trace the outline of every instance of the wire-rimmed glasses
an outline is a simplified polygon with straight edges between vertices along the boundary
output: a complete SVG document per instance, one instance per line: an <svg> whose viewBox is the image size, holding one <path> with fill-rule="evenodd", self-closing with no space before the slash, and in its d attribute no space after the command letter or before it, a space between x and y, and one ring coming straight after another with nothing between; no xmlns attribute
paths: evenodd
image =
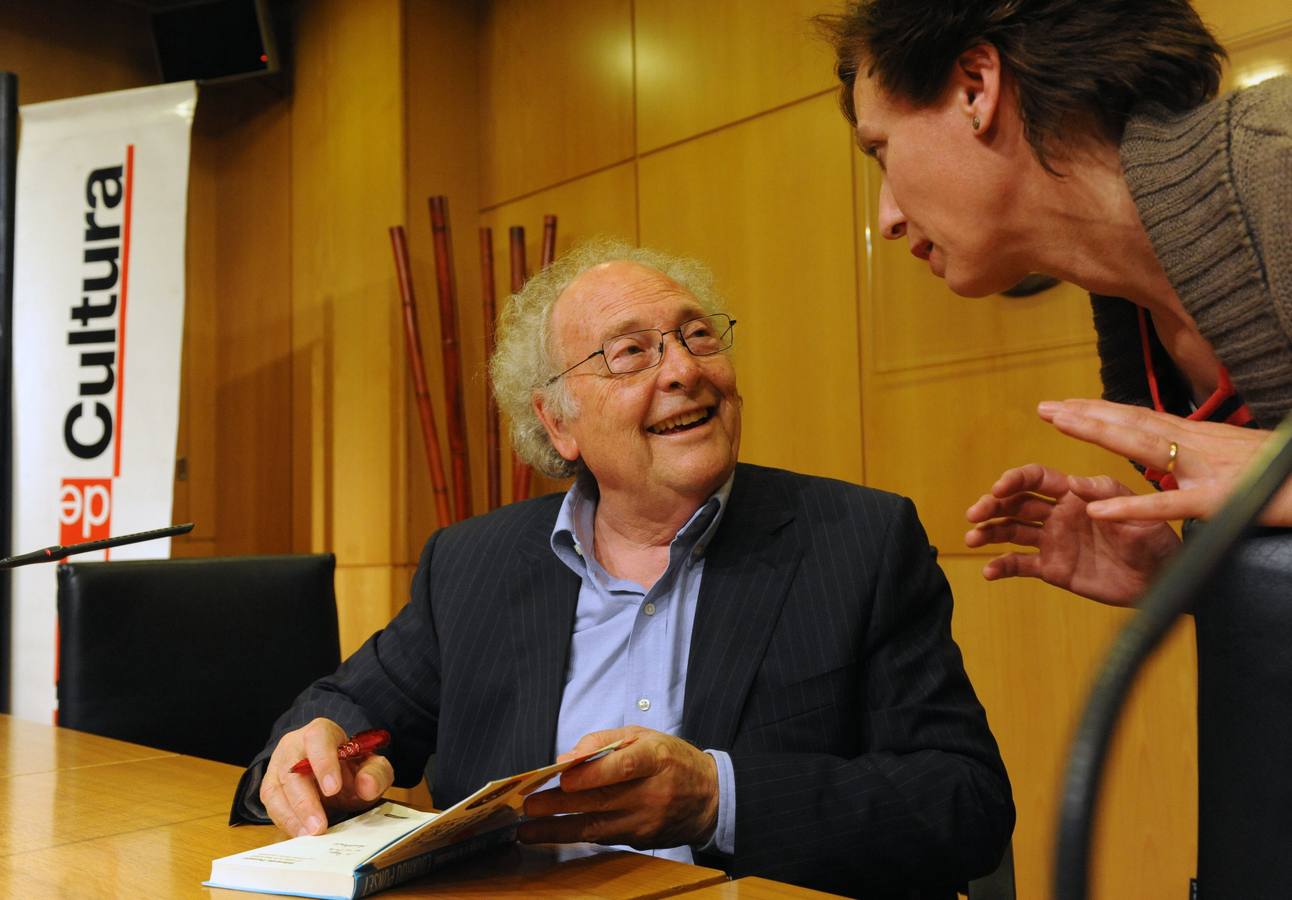
<svg viewBox="0 0 1292 900"><path fill-rule="evenodd" d="M693 318L670 330L650 329L623 334L609 339L597 350L547 381L544 386L550 386L570 371L601 355L610 374L628 374L658 366L663 358L665 337L670 334L677 334L680 344L693 356L708 356L727 350L733 345L733 332L736 321L726 314L720 313Z"/></svg>

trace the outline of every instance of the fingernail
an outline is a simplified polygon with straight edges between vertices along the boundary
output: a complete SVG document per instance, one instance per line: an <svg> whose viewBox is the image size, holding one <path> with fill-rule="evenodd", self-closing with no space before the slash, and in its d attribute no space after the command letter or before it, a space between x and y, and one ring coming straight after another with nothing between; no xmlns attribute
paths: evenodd
<svg viewBox="0 0 1292 900"><path fill-rule="evenodd" d="M319 818L315 816L311 816L306 823L306 834L316 834L320 829L321 823Z"/></svg>
<svg viewBox="0 0 1292 900"><path fill-rule="evenodd" d="M1042 415L1051 415L1059 409L1060 404L1056 401L1042 401L1038 404L1037 409L1038 413Z"/></svg>
<svg viewBox="0 0 1292 900"><path fill-rule="evenodd" d="M322 787L325 794L330 796L336 792L338 788L337 782L334 776L328 775L323 778Z"/></svg>

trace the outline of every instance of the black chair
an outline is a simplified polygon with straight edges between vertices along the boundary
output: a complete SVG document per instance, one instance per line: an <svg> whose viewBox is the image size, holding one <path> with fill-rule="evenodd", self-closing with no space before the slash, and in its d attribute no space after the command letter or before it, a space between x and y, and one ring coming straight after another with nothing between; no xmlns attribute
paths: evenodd
<svg viewBox="0 0 1292 900"><path fill-rule="evenodd" d="M981 878L969 882L967 895L970 900L1016 900L1016 894L1014 864L1011 842L1006 848L1004 855L996 870Z"/></svg>
<svg viewBox="0 0 1292 900"><path fill-rule="evenodd" d="M59 664L57 687L59 725L177 752L245 766L264 745L273 722L311 681L337 669L340 652L333 578L336 558L329 555L271 556L62 564L58 570Z"/></svg>
<svg viewBox="0 0 1292 900"><path fill-rule="evenodd" d="M1195 617L1198 664L1199 827L1198 832L1198 895L1208 898L1255 900L1289 896L1292 872L1292 777L1288 763L1292 739L1292 596L1288 596L1292 569L1292 529L1259 528L1249 533L1197 602ZM1186 524L1186 536L1197 525Z"/></svg>

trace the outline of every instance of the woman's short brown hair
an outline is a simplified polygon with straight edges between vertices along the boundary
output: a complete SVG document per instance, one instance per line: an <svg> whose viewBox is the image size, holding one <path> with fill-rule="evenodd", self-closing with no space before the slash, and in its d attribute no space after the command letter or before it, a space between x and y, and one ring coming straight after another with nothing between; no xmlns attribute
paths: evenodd
<svg viewBox="0 0 1292 900"><path fill-rule="evenodd" d="M1095 128L1107 139L1120 140L1128 116L1137 106L1155 104L1176 112L1190 109L1217 95L1225 52L1186 0L850 0L844 14L817 18L835 49L843 113L856 126L852 90L861 68L889 95L926 108L941 98L953 68L963 52L984 43L993 45L1017 87L1018 104L1027 139L1046 169L1057 138L1071 137L1073 130Z"/></svg>

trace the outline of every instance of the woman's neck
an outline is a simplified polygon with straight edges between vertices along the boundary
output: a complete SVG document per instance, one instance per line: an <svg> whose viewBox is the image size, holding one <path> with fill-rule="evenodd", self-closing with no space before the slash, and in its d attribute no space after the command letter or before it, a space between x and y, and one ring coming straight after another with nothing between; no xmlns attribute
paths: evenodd
<svg viewBox="0 0 1292 900"><path fill-rule="evenodd" d="M1157 256L1124 177L1115 144L1099 143L1061 163L1065 176L1033 189L1044 210L1043 219L1052 224L1037 250L1047 272L1098 294L1124 298L1148 310L1163 346L1185 378L1197 402L1205 400L1216 388L1220 363L1177 294Z"/></svg>

